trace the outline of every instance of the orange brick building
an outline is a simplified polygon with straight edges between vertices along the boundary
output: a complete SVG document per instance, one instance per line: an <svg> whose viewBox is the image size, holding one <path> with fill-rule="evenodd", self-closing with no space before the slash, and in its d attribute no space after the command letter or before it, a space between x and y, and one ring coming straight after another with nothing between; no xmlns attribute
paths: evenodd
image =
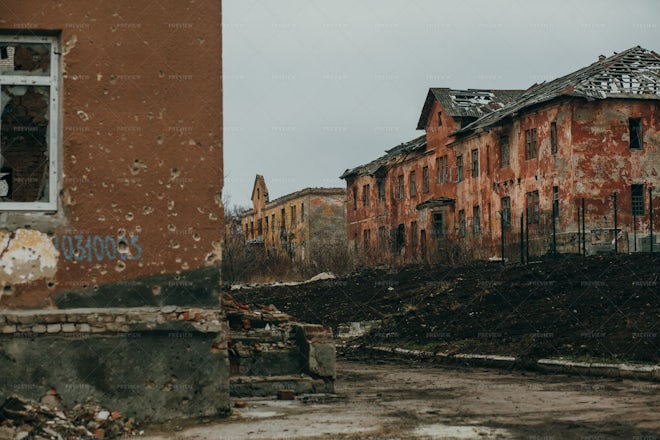
<svg viewBox="0 0 660 440"><path fill-rule="evenodd" d="M656 205L652 220L649 215L654 188L658 188L660 165L659 142L660 58L655 52L634 47L555 80L518 91L431 89L424 104L417 128L425 130L426 135L388 151L386 155L369 164L346 171L341 177L346 180L348 192L347 209L348 235L358 253L382 259L394 255L398 258L417 259L456 250L475 258L501 257L517 259L521 238L527 255L540 255L550 252L594 252L616 250L620 252L649 250L651 241L658 243L657 235L651 238L651 221L657 226L660 221L660 210Z"/></svg>

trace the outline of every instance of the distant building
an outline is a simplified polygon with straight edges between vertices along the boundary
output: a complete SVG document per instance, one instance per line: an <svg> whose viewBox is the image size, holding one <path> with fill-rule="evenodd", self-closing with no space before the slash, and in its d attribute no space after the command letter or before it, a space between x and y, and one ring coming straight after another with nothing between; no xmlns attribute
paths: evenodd
<svg viewBox="0 0 660 440"><path fill-rule="evenodd" d="M312 263L323 260L323 254L335 249L345 249L346 244L345 199L345 190L341 188L307 188L270 201L267 187L263 176L256 175L251 198L254 207L244 212L240 218L246 243L261 248L265 252L289 255L295 262Z"/></svg>
<svg viewBox="0 0 660 440"><path fill-rule="evenodd" d="M650 200L657 195L660 181L660 55L635 46L553 81L530 87L527 91L430 89L422 109L417 128L425 130L425 135L387 151L386 155L368 164L347 171L340 177L346 180L348 238L359 253L382 259L393 256L405 259L427 258L430 251L442 253L454 246L474 258L501 256L503 242L506 258L517 258L521 234L526 245L525 253L537 255L552 252L642 251L650 248ZM656 228L660 222L660 208L655 202L652 221Z"/></svg>

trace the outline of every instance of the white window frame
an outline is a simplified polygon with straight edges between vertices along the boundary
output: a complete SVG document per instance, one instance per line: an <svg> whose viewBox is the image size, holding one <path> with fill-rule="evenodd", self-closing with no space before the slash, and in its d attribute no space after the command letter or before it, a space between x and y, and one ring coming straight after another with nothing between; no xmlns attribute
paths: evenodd
<svg viewBox="0 0 660 440"><path fill-rule="evenodd" d="M26 75L0 75L0 85L50 86L49 101L48 151L49 155L48 166L49 183L48 202L0 202L0 212L9 211L58 211L58 192L60 176L59 164L60 152L60 117L59 113L60 73L59 42L57 36L29 36L0 34L0 43L27 43L50 44L50 76Z"/></svg>

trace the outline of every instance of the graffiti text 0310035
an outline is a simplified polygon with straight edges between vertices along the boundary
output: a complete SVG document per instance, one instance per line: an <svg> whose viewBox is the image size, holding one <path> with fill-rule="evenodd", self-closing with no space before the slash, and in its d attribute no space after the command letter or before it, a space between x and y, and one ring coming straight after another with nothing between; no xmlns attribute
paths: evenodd
<svg viewBox="0 0 660 440"><path fill-rule="evenodd" d="M66 260L87 261L97 261L121 259L124 260L131 259L136 260L141 258L142 254L142 248L138 242L139 235L133 235L126 237L118 238L120 237L93 235L63 235L54 237L54 245L62 254Z"/></svg>

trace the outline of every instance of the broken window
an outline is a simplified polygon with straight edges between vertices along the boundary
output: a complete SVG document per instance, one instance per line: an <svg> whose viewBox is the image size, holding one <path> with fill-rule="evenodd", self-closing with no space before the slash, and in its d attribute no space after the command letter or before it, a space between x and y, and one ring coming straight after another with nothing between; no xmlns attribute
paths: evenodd
<svg viewBox="0 0 660 440"><path fill-rule="evenodd" d="M559 219L559 201L558 186L553 186L553 214L555 219Z"/></svg>
<svg viewBox="0 0 660 440"><path fill-rule="evenodd" d="M291 213L291 226L295 226L297 222L297 210L295 205L290 207Z"/></svg>
<svg viewBox="0 0 660 440"><path fill-rule="evenodd" d="M456 159L457 167L457 181L459 182L463 181L463 159L462 155L458 155Z"/></svg>
<svg viewBox="0 0 660 440"><path fill-rule="evenodd" d="M463 210L459 210L459 236L464 236L466 231L466 226L465 211Z"/></svg>
<svg viewBox="0 0 660 440"><path fill-rule="evenodd" d="M416 180L415 171L411 171L409 175L410 197L411 196L412 197L416 196Z"/></svg>
<svg viewBox="0 0 660 440"><path fill-rule="evenodd" d="M305 211L305 207L304 203L301 203L301 207L300 220L302 222L304 222Z"/></svg>
<svg viewBox="0 0 660 440"><path fill-rule="evenodd" d="M286 213L285 208L282 208L281 211L281 219L280 228L282 232L286 229L285 221Z"/></svg>
<svg viewBox="0 0 660 440"><path fill-rule="evenodd" d="M366 184L368 185L363 185L363 206L365 206L365 207L369 206L370 200L370 193L369 195L370 189L370 185Z"/></svg>
<svg viewBox="0 0 660 440"><path fill-rule="evenodd" d="M436 159L437 179L437 183L444 183L449 181L448 157L449 156L445 155Z"/></svg>
<svg viewBox="0 0 660 440"><path fill-rule="evenodd" d="M558 151L557 127L557 123L553 121L550 126L551 148L551 153L555 155Z"/></svg>
<svg viewBox="0 0 660 440"><path fill-rule="evenodd" d="M53 210L57 209L58 156L58 89L59 85L58 70L53 62L57 55L57 42L55 37L0 36L0 210Z"/></svg>
<svg viewBox="0 0 660 440"><path fill-rule="evenodd" d="M404 224L400 224L397 228L394 242L395 246L394 250L397 254L398 253L405 247L405 228Z"/></svg>
<svg viewBox="0 0 660 440"><path fill-rule="evenodd" d="M385 179L383 178L378 178L377 180L378 194L378 201L382 203L385 199Z"/></svg>
<svg viewBox="0 0 660 440"><path fill-rule="evenodd" d="M399 175L398 178L398 197L399 199L403 199L404 197L404 177L403 175Z"/></svg>
<svg viewBox="0 0 660 440"><path fill-rule="evenodd" d="M272 214L272 218L271 225L272 232L276 231L275 230L276 225L275 214Z"/></svg>
<svg viewBox="0 0 660 440"><path fill-rule="evenodd" d="M640 216L644 215L644 185L638 184L632 184L631 187L631 192L632 216Z"/></svg>
<svg viewBox="0 0 660 440"><path fill-rule="evenodd" d="M444 229L443 221L443 217L442 213L436 212L438 213L433 213L432 219L433 221L433 236L436 237L440 237L443 235Z"/></svg>
<svg viewBox="0 0 660 440"><path fill-rule="evenodd" d="M509 140L508 136L505 135L500 137L500 150L501 164L501 168L506 168L509 164Z"/></svg>
<svg viewBox="0 0 660 440"><path fill-rule="evenodd" d="M442 126L442 112L438 112L438 126Z"/></svg>
<svg viewBox="0 0 660 440"><path fill-rule="evenodd" d="M423 191L424 193L428 193L430 189L429 186L429 171L428 166L424 166L426 167L423 167Z"/></svg>
<svg viewBox="0 0 660 440"><path fill-rule="evenodd" d="M502 220L503 222L505 227L510 225L511 223L511 216L510 197L502 197L501 200L501 212Z"/></svg>
<svg viewBox="0 0 660 440"><path fill-rule="evenodd" d="M533 223L538 224L539 222L539 193L540 192L536 191L526 193L526 203L527 201L526 211L527 223L529 224Z"/></svg>
<svg viewBox="0 0 660 440"><path fill-rule="evenodd" d="M531 159L536 158L537 128L526 130L525 135L525 145L526 159Z"/></svg>
<svg viewBox="0 0 660 440"><path fill-rule="evenodd" d="M479 176L479 158L478 149L475 149L471 151L472 165L471 176L475 178Z"/></svg>
<svg viewBox="0 0 660 440"><path fill-rule="evenodd" d="M480 233L481 229L480 211L480 207L478 205L473 207L473 232L475 235Z"/></svg>
<svg viewBox="0 0 660 440"><path fill-rule="evenodd" d="M386 248L387 244L387 231L385 227L384 226L380 226L378 230L378 234L379 246L380 250L384 250Z"/></svg>
<svg viewBox="0 0 660 440"><path fill-rule="evenodd" d="M269 226L269 219L267 215L265 217L265 232L266 236L268 234Z"/></svg>
<svg viewBox="0 0 660 440"><path fill-rule="evenodd" d="M643 143L642 131L641 118L629 118L629 125L630 147L632 149L642 149Z"/></svg>
<svg viewBox="0 0 660 440"><path fill-rule="evenodd" d="M258 231L257 235L260 236L264 235L263 234L263 230L262 219L260 218L257 223L258 227L257 226Z"/></svg>

